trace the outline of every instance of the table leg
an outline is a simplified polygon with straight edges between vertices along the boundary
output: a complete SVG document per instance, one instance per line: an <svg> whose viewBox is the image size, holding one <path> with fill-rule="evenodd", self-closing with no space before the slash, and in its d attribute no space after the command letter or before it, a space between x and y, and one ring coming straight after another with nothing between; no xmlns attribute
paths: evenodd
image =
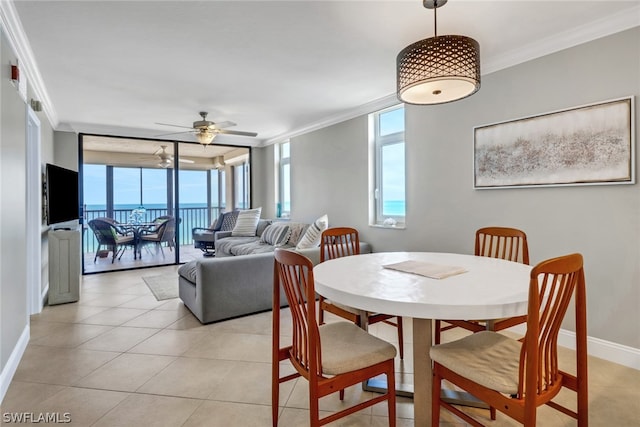
<svg viewBox="0 0 640 427"><path fill-rule="evenodd" d="M430 425L432 412L431 401L432 379L432 366L429 351L432 341L432 323L431 319L425 319L413 318L413 348L414 370L414 422L416 427L425 427Z"/></svg>

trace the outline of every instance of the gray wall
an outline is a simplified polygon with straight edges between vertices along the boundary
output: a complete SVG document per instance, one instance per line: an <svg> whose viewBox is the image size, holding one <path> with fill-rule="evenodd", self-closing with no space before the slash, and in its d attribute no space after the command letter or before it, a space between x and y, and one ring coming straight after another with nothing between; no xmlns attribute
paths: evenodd
<svg viewBox="0 0 640 427"><path fill-rule="evenodd" d="M9 63L16 64L17 62L3 31L0 42L0 59L2 66L0 70L0 233L0 370L4 368L21 335L28 324L27 306L26 270L26 221L25 217L26 199L26 178L25 174L26 144L26 106L10 80L10 70Z"/></svg>
<svg viewBox="0 0 640 427"><path fill-rule="evenodd" d="M0 371L6 373L7 363L29 321L27 303L26 258L32 254L27 254L25 237L27 233L26 214L26 105L11 82L9 76L9 63L16 64L16 58L3 30L0 29L2 34L0 42L1 79L0 86ZM39 112L41 131L41 163L54 163L53 146L54 132L44 112ZM42 290L48 285L46 231L43 227L42 252ZM27 99L36 98L28 86Z"/></svg>
<svg viewBox="0 0 640 427"><path fill-rule="evenodd" d="M528 233L532 263L572 252L580 252L585 256L588 293L588 332L590 336L640 349L640 243L640 192L637 185L582 186L526 189L473 190L473 127L631 95L640 96L640 27L484 76L481 91L467 99L441 106L406 106L407 225L405 231L368 227L368 172L367 117L361 117L291 139L292 218L310 220L326 212L332 226L351 225L359 228L363 240L371 242L376 251L415 250L473 253L474 230L487 224L519 227ZM573 319L568 315L564 327L573 330Z"/></svg>
<svg viewBox="0 0 640 427"><path fill-rule="evenodd" d="M76 171L78 171L78 135L72 132L54 131L54 163L59 166Z"/></svg>

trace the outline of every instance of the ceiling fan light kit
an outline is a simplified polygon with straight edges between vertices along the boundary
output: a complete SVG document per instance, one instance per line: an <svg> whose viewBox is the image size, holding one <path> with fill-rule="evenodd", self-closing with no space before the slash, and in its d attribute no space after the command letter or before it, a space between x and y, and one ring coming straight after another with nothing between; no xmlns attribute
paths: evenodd
<svg viewBox="0 0 640 427"><path fill-rule="evenodd" d="M448 0L423 0L423 7L434 10L434 36L414 43L408 46L397 55L397 96L400 101L410 104L427 105L451 102L470 96L480 89L480 49L477 41L468 37L456 35L437 36L437 8L443 6Z"/></svg>
<svg viewBox="0 0 640 427"><path fill-rule="evenodd" d="M200 144L205 145L207 145L211 144L214 139L216 135L216 133L208 129L198 129L200 130L195 133L196 138Z"/></svg>

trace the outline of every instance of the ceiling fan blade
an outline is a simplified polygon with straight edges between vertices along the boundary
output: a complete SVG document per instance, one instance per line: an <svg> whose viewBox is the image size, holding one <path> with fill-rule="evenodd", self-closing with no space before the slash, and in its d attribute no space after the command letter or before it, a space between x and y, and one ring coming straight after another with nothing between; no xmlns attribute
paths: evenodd
<svg viewBox="0 0 640 427"><path fill-rule="evenodd" d="M179 132L175 132L169 133L164 134L154 135L154 137L158 137L174 135L181 134L189 133L193 133L193 131L183 131Z"/></svg>
<svg viewBox="0 0 640 427"><path fill-rule="evenodd" d="M236 126L236 123L229 121L225 121L223 122L215 122L215 127L219 129Z"/></svg>
<svg viewBox="0 0 640 427"><path fill-rule="evenodd" d="M221 134L237 135L242 136L246 136L253 137L257 136L257 133L255 132L235 131L231 130L219 129L217 132Z"/></svg>
<svg viewBox="0 0 640 427"><path fill-rule="evenodd" d="M163 123L155 122L155 124L167 126L177 127L181 128L192 129L192 127L178 125L172 124Z"/></svg>

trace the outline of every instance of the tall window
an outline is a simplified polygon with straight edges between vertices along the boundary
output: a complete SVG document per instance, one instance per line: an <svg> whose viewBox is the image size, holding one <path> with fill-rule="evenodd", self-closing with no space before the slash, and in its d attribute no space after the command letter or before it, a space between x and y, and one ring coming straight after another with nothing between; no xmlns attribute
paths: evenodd
<svg viewBox="0 0 640 427"><path fill-rule="evenodd" d="M277 217L289 217L291 210L291 193L290 184L291 180L290 175L290 142L286 141L278 145L276 150L278 172L277 207Z"/></svg>
<svg viewBox="0 0 640 427"><path fill-rule="evenodd" d="M249 164L246 162L244 163L233 166L234 180L234 203L236 209L248 209L250 206L249 181L250 177L249 172Z"/></svg>
<svg viewBox="0 0 640 427"><path fill-rule="evenodd" d="M406 211L405 184L405 152L404 129L404 106L401 105L386 109L372 114L373 143L374 169L374 191L373 222L378 225L394 226L404 224Z"/></svg>

